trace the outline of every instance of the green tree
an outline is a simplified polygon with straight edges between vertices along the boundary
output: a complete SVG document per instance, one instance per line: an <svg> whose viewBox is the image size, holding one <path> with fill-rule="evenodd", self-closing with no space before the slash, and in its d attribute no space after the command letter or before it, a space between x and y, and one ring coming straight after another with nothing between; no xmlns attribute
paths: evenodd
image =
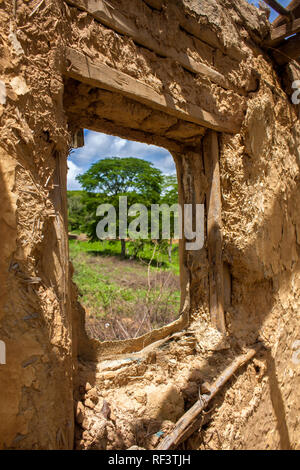
<svg viewBox="0 0 300 470"><path fill-rule="evenodd" d="M171 207L173 205L178 203L178 185L177 174L173 175L165 175L163 178L162 191L161 200L161 204L166 204ZM167 248L170 264L172 261L172 249L174 234L174 215L175 214L171 213L171 219L170 217L171 227L171 237L168 245L165 240L161 240L161 247L162 251Z"/></svg>
<svg viewBox="0 0 300 470"><path fill-rule="evenodd" d="M102 203L110 203L115 207L118 217L119 201L119 196L127 196L129 205L137 203L144 204L147 208L160 201L163 179L161 171L155 168L151 163L144 160L132 157L125 158L113 157L100 160L95 163L82 175L77 176L77 180L81 183L82 187L87 191L86 200L86 210L93 215L88 226L89 235L96 240L96 230L97 222L95 214L97 206ZM121 247L122 255L125 256L126 252L125 240L121 240Z"/></svg>
<svg viewBox="0 0 300 470"><path fill-rule="evenodd" d="M162 192L161 201L165 203L170 205L178 203L178 186L177 175L175 174L173 175L164 175L163 177Z"/></svg>
<svg viewBox="0 0 300 470"><path fill-rule="evenodd" d="M68 228L70 232L75 231L80 231L85 222L85 217L86 213L85 209L85 205L83 201L85 191L67 191L68 207Z"/></svg>

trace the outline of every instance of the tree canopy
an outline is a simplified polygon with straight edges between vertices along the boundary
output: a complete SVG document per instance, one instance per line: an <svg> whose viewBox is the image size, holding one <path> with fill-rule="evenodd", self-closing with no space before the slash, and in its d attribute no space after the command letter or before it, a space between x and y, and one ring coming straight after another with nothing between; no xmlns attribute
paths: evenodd
<svg viewBox="0 0 300 470"><path fill-rule="evenodd" d="M163 176L163 180L161 198L161 203L167 204L171 206L174 204L178 203L178 185L177 176L176 174L174 175L165 175Z"/></svg>
<svg viewBox="0 0 300 470"><path fill-rule="evenodd" d="M109 198L122 195L136 195L140 203L155 202L159 201L162 188L163 179L161 171L154 167L152 163L138 158L130 157L125 158L115 157L100 160L93 164L89 170L82 175L77 176L77 179L85 190L89 192L97 192L105 195Z"/></svg>
<svg viewBox="0 0 300 470"><path fill-rule="evenodd" d="M88 234L91 239L96 239L96 228L99 221L96 215L96 209L101 204L109 203L114 206L118 216L119 204L119 196L126 196L128 201L128 205L138 204L142 204L149 208L152 204L156 204L160 202L161 195L164 179L160 170L154 167L152 163L138 158L130 157L125 158L113 157L100 160L95 163L83 174L77 177L83 188L82 197L80 202L84 207L81 229ZM79 203L78 199L75 195L75 201L69 194L69 209L69 217L74 227L76 223L73 218L78 219L78 213ZM125 243L123 239L122 244L122 251L124 255Z"/></svg>

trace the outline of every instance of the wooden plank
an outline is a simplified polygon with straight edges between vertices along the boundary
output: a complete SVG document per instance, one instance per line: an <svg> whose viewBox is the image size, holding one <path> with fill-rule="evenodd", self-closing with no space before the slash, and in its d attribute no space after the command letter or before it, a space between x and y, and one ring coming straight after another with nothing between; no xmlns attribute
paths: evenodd
<svg viewBox="0 0 300 470"><path fill-rule="evenodd" d="M96 117L92 119L82 114L68 113L68 119L86 129L94 130L96 132L100 132L126 139L158 146L166 148L171 152L182 152L182 143L171 139L166 138L163 136L155 135L133 128L126 128L118 124L118 123Z"/></svg>
<svg viewBox="0 0 300 470"><path fill-rule="evenodd" d="M183 441L183 436L185 440L191 435L194 430L192 425L199 416L202 411L205 410L210 402L233 376L238 370L240 368L250 361L262 347L262 343L258 343L242 355L237 357L212 384L210 388L210 393L202 395L199 399L177 422L174 428L161 442L157 447L156 450L168 450L174 448Z"/></svg>
<svg viewBox="0 0 300 470"><path fill-rule="evenodd" d="M195 105L188 103L185 104L185 110L176 104L172 96L168 94L163 95L158 93L150 86L126 74L99 62L94 63L85 55L73 49L66 47L66 60L65 75L96 87L116 92L142 103L159 110L175 116L183 120L190 122L222 132L236 133L240 131L241 122L233 119L223 119Z"/></svg>
<svg viewBox="0 0 300 470"><path fill-rule="evenodd" d="M177 18L181 27L188 33L214 48L220 49L224 53L224 47L220 42L215 32L205 25L201 25L196 19L191 16L185 15L182 14L179 8L177 8Z"/></svg>
<svg viewBox="0 0 300 470"><path fill-rule="evenodd" d="M64 0L69 4L85 11L86 11L105 25L104 21L110 22L109 27L113 28L112 22L114 23L114 27L121 27L118 22L123 23L122 28L128 26L128 19L118 11L114 9L103 0ZM219 41L214 31L204 26L199 24L197 20L191 16L187 17L184 12L177 8L177 15L180 25L187 31L204 42L214 47L219 47L223 50ZM159 5L165 3L161 0L147 0L147 4L156 3ZM120 30L120 34L129 34L127 33ZM132 26L133 22L131 22L131 30ZM136 30L136 27L132 28Z"/></svg>
<svg viewBox="0 0 300 470"><path fill-rule="evenodd" d="M285 8L276 0L264 0L269 6L279 13L279 14L292 19L292 15L290 11Z"/></svg>
<svg viewBox="0 0 300 470"><path fill-rule="evenodd" d="M226 331L224 311L224 282L222 252L222 212L219 161L219 152L218 137L217 132L209 131L204 138L204 144L203 148L204 154L205 173L208 181L207 202L207 231L208 247L209 269L210 308L211 319L212 323L220 332L225 333Z"/></svg>
<svg viewBox="0 0 300 470"><path fill-rule="evenodd" d="M53 177L53 190L51 196L56 215L53 221L55 230L59 255L59 267L57 267L57 279L58 277L57 288L61 309L61 313L64 319L66 317L68 296L69 270L68 241L68 227L67 204L67 161L60 152L56 152L54 156L55 156L56 165Z"/></svg>
<svg viewBox="0 0 300 470"><path fill-rule="evenodd" d="M131 37L136 43L145 47L153 51L157 54L161 56L170 58L176 61L187 70L196 74L201 74L215 83L226 89L230 89L234 88L222 74L205 64L195 60L182 51L178 52L175 48L165 46L161 43L155 40L151 34L146 30L142 28L138 28L133 20L128 18L119 11L113 8L103 0L66 0L69 4L74 6L87 12L100 22L117 32Z"/></svg>
<svg viewBox="0 0 300 470"><path fill-rule="evenodd" d="M264 42L264 45L269 46L277 45L279 42L288 36L290 36L296 33L300 32L300 18L290 22L291 23L284 24L272 30L270 39Z"/></svg>
<svg viewBox="0 0 300 470"><path fill-rule="evenodd" d="M145 2L146 3L152 7L153 8L158 9L156 10L161 10L164 3L164 0L144 0Z"/></svg>
<svg viewBox="0 0 300 470"><path fill-rule="evenodd" d="M300 15L300 0L292 0L290 4L286 7L286 10L293 13L294 18L298 18ZM285 23L287 22L287 18L285 16L281 15L275 19L272 24L274 28L280 26Z"/></svg>
<svg viewBox="0 0 300 470"><path fill-rule="evenodd" d="M276 61L279 65L283 65L289 62L294 59L298 59L300 56L300 34L297 34L297 35L290 38L285 41L281 46L277 47L275 51L274 50L273 55Z"/></svg>

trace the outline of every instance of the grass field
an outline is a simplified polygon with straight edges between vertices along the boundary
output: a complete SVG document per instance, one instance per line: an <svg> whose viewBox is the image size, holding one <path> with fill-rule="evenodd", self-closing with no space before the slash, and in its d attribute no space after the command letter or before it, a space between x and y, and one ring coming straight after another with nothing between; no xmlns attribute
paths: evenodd
<svg viewBox="0 0 300 470"><path fill-rule="evenodd" d="M86 311L87 317L86 327L90 335L101 340L107 340L124 339L139 336L152 329L159 327L172 321L178 317L180 300L178 248L175 244L172 256L172 263L169 263L168 255L157 250L153 256L154 244L147 243L139 253L137 259L133 259L134 243L127 242L127 256L124 260L120 255L121 250L120 241L110 242L93 242L70 240L70 255L74 268L74 280L78 287L81 298L80 300Z"/></svg>

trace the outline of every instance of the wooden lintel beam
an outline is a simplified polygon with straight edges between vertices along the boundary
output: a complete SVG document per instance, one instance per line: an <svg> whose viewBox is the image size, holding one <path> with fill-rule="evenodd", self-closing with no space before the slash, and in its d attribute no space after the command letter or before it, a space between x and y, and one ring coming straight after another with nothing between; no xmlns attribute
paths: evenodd
<svg viewBox="0 0 300 470"><path fill-rule="evenodd" d="M104 64L100 62L95 63L89 58L80 52L68 47L66 49L66 56L65 75L87 84L100 88L119 93L132 99L148 106L174 116L185 121L191 122L220 132L235 133L239 132L242 123L239 118L223 118L207 111L191 103L185 103L184 109L175 102L173 97L167 93L161 94L156 91L150 86L126 74Z"/></svg>
<svg viewBox="0 0 300 470"><path fill-rule="evenodd" d="M171 152L176 152L181 153L184 144L178 141L166 138L165 136L154 135L150 133L133 128L124 127L118 123L99 117L95 117L92 119L82 113L72 113L68 112L68 118L74 124L82 126L82 128L111 135L125 139L129 139L133 141L145 143L150 145L154 145L168 149Z"/></svg>
<svg viewBox="0 0 300 470"><path fill-rule="evenodd" d="M224 278L222 252L222 212L221 191L219 161L219 151L218 134L212 131L208 131L204 138L203 144L205 171L208 183L207 200L207 230L209 269L210 312L212 325L225 335L226 331L224 312Z"/></svg>
<svg viewBox="0 0 300 470"><path fill-rule="evenodd" d="M199 74L210 80L225 89L232 89L233 87L228 81L225 76L220 73L216 70L202 62L194 60L193 58L183 51L179 51L174 47L167 47L163 44L155 39L146 29L137 27L134 21L122 14L122 12L112 8L105 0L66 0L68 4L87 12L97 20L117 32L128 36L132 38L134 42L151 50L161 56L171 58L180 64L184 68L192 73ZM244 90L239 91L243 94Z"/></svg>
<svg viewBox="0 0 300 470"><path fill-rule="evenodd" d="M265 46L270 46L270 47L278 45L278 44L282 40L289 36L291 36L296 33L300 32L300 18L299 18L289 23L286 23L276 28L271 31L271 37L266 41L264 43Z"/></svg>
<svg viewBox="0 0 300 470"><path fill-rule="evenodd" d="M296 34L298 35L293 36L285 41L281 46L277 47L275 51L274 50L273 55L276 61L279 65L283 65L287 63L292 60L296 59L300 57L300 34Z"/></svg>

